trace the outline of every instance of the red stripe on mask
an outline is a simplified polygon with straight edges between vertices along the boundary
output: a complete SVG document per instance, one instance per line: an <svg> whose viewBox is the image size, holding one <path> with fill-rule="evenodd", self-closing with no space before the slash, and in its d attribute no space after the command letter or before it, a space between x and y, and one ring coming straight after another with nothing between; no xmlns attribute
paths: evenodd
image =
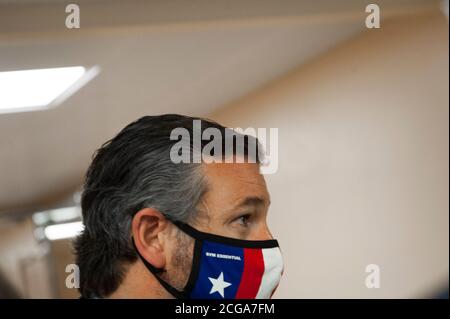
<svg viewBox="0 0 450 319"><path fill-rule="evenodd" d="M244 267L243 272L238 290L235 297L237 299L251 299L255 298L258 292L262 279L264 272L264 260L262 252L262 249L258 249L244 248Z"/></svg>

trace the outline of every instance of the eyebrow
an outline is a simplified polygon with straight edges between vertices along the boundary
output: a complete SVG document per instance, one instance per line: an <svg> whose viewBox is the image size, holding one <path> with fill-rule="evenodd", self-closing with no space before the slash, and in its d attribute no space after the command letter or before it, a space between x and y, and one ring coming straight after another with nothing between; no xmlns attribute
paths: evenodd
<svg viewBox="0 0 450 319"><path fill-rule="evenodd" d="M245 198L236 205L233 209L234 210L241 207L252 206L258 207L259 206L263 206L265 205L267 201L264 198L256 196L250 196ZM270 205L270 201L269 199L269 203Z"/></svg>

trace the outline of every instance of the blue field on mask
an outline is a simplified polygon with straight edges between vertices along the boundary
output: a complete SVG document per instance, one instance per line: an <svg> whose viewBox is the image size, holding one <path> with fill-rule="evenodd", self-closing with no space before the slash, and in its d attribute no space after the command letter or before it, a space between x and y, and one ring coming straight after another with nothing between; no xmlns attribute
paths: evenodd
<svg viewBox="0 0 450 319"><path fill-rule="evenodd" d="M193 290L190 297L200 299L229 299L234 298L239 287L244 267L244 249L212 242L204 241L202 248L199 269L199 273ZM211 293L213 287L219 290ZM213 282L209 278L214 279ZM224 294L223 298L221 292Z"/></svg>

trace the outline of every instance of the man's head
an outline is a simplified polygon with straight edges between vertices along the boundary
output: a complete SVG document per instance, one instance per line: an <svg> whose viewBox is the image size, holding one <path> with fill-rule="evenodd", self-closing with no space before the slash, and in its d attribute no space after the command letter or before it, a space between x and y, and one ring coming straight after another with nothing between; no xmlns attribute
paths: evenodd
<svg viewBox="0 0 450 319"><path fill-rule="evenodd" d="M266 240L272 238L266 223L266 217L270 200L264 179L259 170L260 147L254 162L246 160L242 163L173 163L170 153L177 141L170 139L171 133L175 128L185 128L193 138L193 121L199 119L179 115L146 116L128 125L114 138L103 145L96 153L87 173L82 198L82 209L85 229L75 242L77 262L80 268L80 290L83 296L118 297L170 297L143 265L136 252L136 248L144 259L153 266L163 270L159 276L180 291L186 284L192 265L194 240L176 227L172 222L180 221L188 224L203 232L245 240ZM216 128L225 137L227 128L207 120L201 120L201 130ZM243 153L233 148L233 159L241 158L250 159L247 147L253 138L247 136ZM210 142L202 140L201 148ZM196 150L191 146L190 150L193 154Z"/></svg>

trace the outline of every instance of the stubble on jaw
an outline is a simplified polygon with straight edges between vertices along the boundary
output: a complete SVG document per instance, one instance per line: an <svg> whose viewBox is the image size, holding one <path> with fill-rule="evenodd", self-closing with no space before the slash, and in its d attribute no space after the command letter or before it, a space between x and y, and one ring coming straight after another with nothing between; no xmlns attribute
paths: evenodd
<svg viewBox="0 0 450 319"><path fill-rule="evenodd" d="M195 241L185 233L178 229L174 237L175 243L175 247L174 252L170 258L171 263L173 271L169 275L167 272L162 275L163 278L172 285L176 289L181 291L186 285L192 268L194 244Z"/></svg>

